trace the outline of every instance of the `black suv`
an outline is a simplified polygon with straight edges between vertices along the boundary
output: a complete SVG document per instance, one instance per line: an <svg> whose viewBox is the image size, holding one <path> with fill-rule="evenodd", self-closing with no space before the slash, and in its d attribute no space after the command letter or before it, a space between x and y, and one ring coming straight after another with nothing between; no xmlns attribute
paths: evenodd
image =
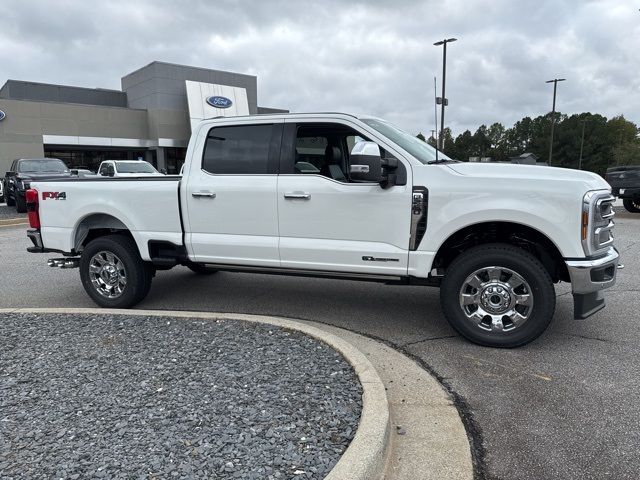
<svg viewBox="0 0 640 480"><path fill-rule="evenodd" d="M26 204L25 193L30 187L30 182L36 180L50 178L71 177L72 174L66 165L61 160L54 158L43 158L41 159L18 159L13 161L9 171L5 173L4 184L4 195L8 206L16 206L18 213L26 213Z"/></svg>

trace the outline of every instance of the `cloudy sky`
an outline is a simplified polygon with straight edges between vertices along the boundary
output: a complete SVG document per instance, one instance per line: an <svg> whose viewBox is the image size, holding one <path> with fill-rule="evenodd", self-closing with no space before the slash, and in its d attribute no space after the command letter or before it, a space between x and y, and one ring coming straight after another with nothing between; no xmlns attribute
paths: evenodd
<svg viewBox="0 0 640 480"><path fill-rule="evenodd" d="M290 0L97 1L77 0L2 0L0 7L0 85L8 78L92 87L119 88L121 76L152 61L157 60L258 75L258 104L298 111L332 110L374 114L388 119L415 133L434 129L433 76L441 80L442 49L431 44L447 36L460 39L448 47L446 124L456 133L498 121L508 126L525 115L535 116L551 110L552 87L544 81L561 76L568 80L558 85L557 109L565 113L589 111L611 116L621 114L640 125L640 0L563 1L559 0L496 0L386 1Z"/></svg>

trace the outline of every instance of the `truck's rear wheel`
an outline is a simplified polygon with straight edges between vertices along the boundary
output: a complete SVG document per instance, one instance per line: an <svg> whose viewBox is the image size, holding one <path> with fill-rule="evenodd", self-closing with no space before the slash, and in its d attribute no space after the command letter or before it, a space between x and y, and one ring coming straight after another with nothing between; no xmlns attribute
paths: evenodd
<svg viewBox="0 0 640 480"><path fill-rule="evenodd" d="M632 213L640 213L640 198L634 198L632 199L623 199L623 205L626 210Z"/></svg>
<svg viewBox="0 0 640 480"><path fill-rule="evenodd" d="M448 322L462 335L471 341L485 346L500 347L516 347L530 342L542 334L552 320L555 309L555 291L552 280L545 268L534 256L519 248L505 244L487 244L472 248L459 256L451 263L441 284L441 304Z"/></svg>
<svg viewBox="0 0 640 480"><path fill-rule="evenodd" d="M80 274L82 283L87 293L95 303L102 307L111 308L129 308L135 305L145 298L149 291L153 274L153 267L141 259L135 242L129 237L122 235L115 234L97 238L90 242L83 251L80 261Z"/></svg>

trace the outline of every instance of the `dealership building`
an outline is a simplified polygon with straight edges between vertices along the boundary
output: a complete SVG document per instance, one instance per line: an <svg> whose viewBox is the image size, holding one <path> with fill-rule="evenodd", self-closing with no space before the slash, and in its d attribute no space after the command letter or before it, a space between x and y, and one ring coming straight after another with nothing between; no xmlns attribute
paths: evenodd
<svg viewBox="0 0 640 480"><path fill-rule="evenodd" d="M286 112L286 110L262 107L257 105L257 76L186 66L155 61L121 78L122 90L87 88L22 81L8 80L0 90L0 176L8 169L13 159L51 157L60 158L71 168L87 168L95 171L102 160L109 159L144 159L168 173L178 173L183 162L192 127L204 118L252 114Z"/></svg>

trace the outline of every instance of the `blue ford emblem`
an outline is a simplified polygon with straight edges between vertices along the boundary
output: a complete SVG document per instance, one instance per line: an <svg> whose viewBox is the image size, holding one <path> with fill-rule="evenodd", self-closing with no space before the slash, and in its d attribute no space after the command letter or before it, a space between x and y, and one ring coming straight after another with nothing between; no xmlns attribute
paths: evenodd
<svg viewBox="0 0 640 480"><path fill-rule="evenodd" d="M0 111L0 121L4 120L4 119L6 116L5 112L1 110Z"/></svg>
<svg viewBox="0 0 640 480"><path fill-rule="evenodd" d="M207 103L212 106L216 108L227 108L232 107L233 103L229 98L221 96L211 96L206 99Z"/></svg>

